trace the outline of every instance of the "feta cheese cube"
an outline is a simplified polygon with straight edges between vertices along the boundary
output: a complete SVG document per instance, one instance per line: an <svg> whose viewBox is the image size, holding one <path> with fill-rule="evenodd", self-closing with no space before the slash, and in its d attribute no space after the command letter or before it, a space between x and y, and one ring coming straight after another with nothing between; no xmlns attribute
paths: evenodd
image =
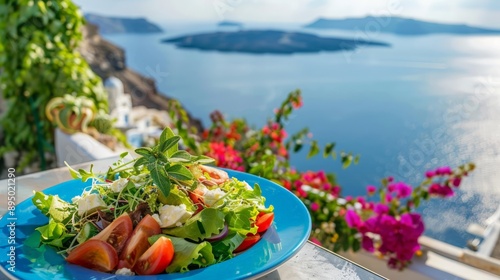
<svg viewBox="0 0 500 280"><path fill-rule="evenodd" d="M85 214L90 214L98 210L99 209L105 208L107 206L106 204L98 194L88 194L78 200L78 212L79 216L83 216Z"/></svg>
<svg viewBox="0 0 500 280"><path fill-rule="evenodd" d="M220 188L216 188L212 190L208 189L207 188L203 195L203 200L206 205L210 207L217 203L219 204L222 203L222 200L220 200L226 193L222 190Z"/></svg>
<svg viewBox="0 0 500 280"><path fill-rule="evenodd" d="M176 226L181 226L188 218L192 216L193 212L187 211L186 206L187 205L181 204L177 206L173 205L164 205L159 209L159 213L160 227L165 228Z"/></svg>
<svg viewBox="0 0 500 280"><path fill-rule="evenodd" d="M120 178L120 179L113 181L109 186L109 187L113 192L118 193L122 191L128 183L128 180L125 178Z"/></svg>
<svg viewBox="0 0 500 280"><path fill-rule="evenodd" d="M136 274L129 269L124 267L125 268L121 268L117 270L116 270L115 274L118 275L133 276Z"/></svg>

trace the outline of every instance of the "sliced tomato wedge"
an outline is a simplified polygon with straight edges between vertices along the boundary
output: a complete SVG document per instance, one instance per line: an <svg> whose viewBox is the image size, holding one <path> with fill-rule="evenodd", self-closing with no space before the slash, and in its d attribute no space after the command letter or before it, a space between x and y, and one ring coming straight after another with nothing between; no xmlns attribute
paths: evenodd
<svg viewBox="0 0 500 280"><path fill-rule="evenodd" d="M149 215L146 215L139 223L134 230L132 234L128 240L123 250L120 255L119 260L118 268L133 268L135 264L138 259L143 253L147 251L150 246L148 238L154 235L161 233L161 228L157 221Z"/></svg>
<svg viewBox="0 0 500 280"><path fill-rule="evenodd" d="M257 216L256 221L255 223L258 228L258 232L260 233L264 232L269 228L272 223L274 219L274 214L273 212L269 213L264 213L262 212Z"/></svg>
<svg viewBox="0 0 500 280"><path fill-rule="evenodd" d="M87 268L104 272L108 272L114 269L118 263L118 256L116 251L111 245L104 241L95 239L90 239L81 244L70 252L66 260L70 263L82 266Z"/></svg>
<svg viewBox="0 0 500 280"><path fill-rule="evenodd" d="M133 271L140 275L153 275L161 273L165 271L165 270L171 262L174 256L174 247L170 239L166 237L162 236L139 258L134 266Z"/></svg>
<svg viewBox="0 0 500 280"><path fill-rule="evenodd" d="M246 238L243 241L234 251L234 253L238 253L246 250L251 247L261 239L261 237L259 233L254 234L256 235L250 234L248 234Z"/></svg>
<svg viewBox="0 0 500 280"><path fill-rule="evenodd" d="M99 233L95 236L90 239L93 240L99 240L104 241L108 243L113 246L117 253L120 254L124 247L127 241L131 235L133 230L133 226L132 221L128 214L124 214L116 219Z"/></svg>

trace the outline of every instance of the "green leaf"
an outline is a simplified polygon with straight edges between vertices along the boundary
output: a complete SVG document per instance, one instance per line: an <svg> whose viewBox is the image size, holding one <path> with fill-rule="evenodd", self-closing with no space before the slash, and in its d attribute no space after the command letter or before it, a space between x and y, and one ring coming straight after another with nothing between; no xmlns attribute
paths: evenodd
<svg viewBox="0 0 500 280"><path fill-rule="evenodd" d="M344 169L348 167L349 167L352 162L353 158L352 155L348 154L350 155L342 155L342 159L341 160L342 164L342 168L344 168Z"/></svg>
<svg viewBox="0 0 500 280"><path fill-rule="evenodd" d="M314 140L311 142L311 146L309 152L307 156L308 159L318 154L320 150L318 144L316 140Z"/></svg>
<svg viewBox="0 0 500 280"><path fill-rule="evenodd" d="M197 208L193 203L191 199L188 197L186 193L182 191L176 186L175 186L173 187L172 187L168 196L167 197L160 195L157 197L158 201L164 205L172 205L177 206L183 204L186 206L186 210L194 213Z"/></svg>
<svg viewBox="0 0 500 280"><path fill-rule="evenodd" d="M120 158L122 159L126 157L128 154L128 152L124 152L120 154Z"/></svg>
<svg viewBox="0 0 500 280"><path fill-rule="evenodd" d="M187 152L183 150L180 150L172 154L169 160L170 162L175 163L179 162L180 163L186 163L191 162L191 161L193 157Z"/></svg>
<svg viewBox="0 0 500 280"><path fill-rule="evenodd" d="M139 148L135 149L135 152L140 155L147 157L152 155L152 149L150 148L144 147Z"/></svg>
<svg viewBox="0 0 500 280"><path fill-rule="evenodd" d="M64 162L65 164L68 168L71 176L75 179L79 179L80 177L79 178L79 173L74 169L65 161Z"/></svg>
<svg viewBox="0 0 500 280"><path fill-rule="evenodd" d="M160 151L167 154L168 158L178 150L178 143L176 142L173 146L168 148L162 146L168 144L164 144L170 139L176 136L174 132L169 128L171 127L166 127L163 131L160 137ZM177 136L177 137L181 138L178 136Z"/></svg>
<svg viewBox="0 0 500 280"><path fill-rule="evenodd" d="M199 155L193 159L193 163L204 164L209 164L214 162L215 161L214 159L203 155Z"/></svg>
<svg viewBox="0 0 500 280"><path fill-rule="evenodd" d="M63 223L56 222L52 219L50 219L48 224L34 229L40 232L41 238L41 242L58 248L65 248L64 243L74 236L74 234L69 234L66 228Z"/></svg>
<svg viewBox="0 0 500 280"><path fill-rule="evenodd" d="M137 159L134 164L134 168L137 168L143 165L145 165L149 163L148 159L145 157L141 157Z"/></svg>
<svg viewBox="0 0 500 280"><path fill-rule="evenodd" d="M234 250L242 243L246 236L233 231L230 231L227 236L223 239L219 241L212 243L212 251L218 263L232 258Z"/></svg>
<svg viewBox="0 0 500 280"><path fill-rule="evenodd" d="M80 169L78 170L79 174L80 177L83 182L85 182L89 179L93 178L97 178L97 177L93 172L93 164L91 164L88 173L86 170L82 169Z"/></svg>
<svg viewBox="0 0 500 280"><path fill-rule="evenodd" d="M335 143L328 143L324 148L323 157L326 158L330 155L333 150L335 146Z"/></svg>
<svg viewBox="0 0 500 280"><path fill-rule="evenodd" d="M206 238L208 238L216 234L220 233L224 226L224 213L218 209L212 208L206 208L187 220L185 224L181 227L177 227L170 229L164 229L163 232L164 233L178 237L185 238L196 241L200 241Z"/></svg>
<svg viewBox="0 0 500 280"><path fill-rule="evenodd" d="M149 170L154 183L159 189L165 197L168 196L171 188L171 184L166 172L165 171L162 165L157 162L152 163L148 164L148 170Z"/></svg>
<svg viewBox="0 0 500 280"><path fill-rule="evenodd" d="M295 144L294 147L293 151L295 152L295 153L300 151L302 149L303 145L302 140L298 139L300 140L296 140L294 144Z"/></svg>
<svg viewBox="0 0 500 280"><path fill-rule="evenodd" d="M354 159L354 164L358 164L360 159L360 156L358 155L356 155Z"/></svg>
<svg viewBox="0 0 500 280"><path fill-rule="evenodd" d="M50 218L56 222L67 222L70 218L72 214L70 210L70 204L61 199L56 195L47 195L42 192L35 192L35 193L32 199L33 204L41 211L41 213L45 215Z"/></svg>
<svg viewBox="0 0 500 280"><path fill-rule="evenodd" d="M189 180L193 179L193 175L185 166L181 165L172 165L166 170L169 176L182 181Z"/></svg>
<svg viewBox="0 0 500 280"><path fill-rule="evenodd" d="M164 142L160 142L159 147L160 152L165 153L169 156L171 152L173 155L173 153L178 150L178 143L181 139L181 137L177 135L176 135L169 138L165 141Z"/></svg>

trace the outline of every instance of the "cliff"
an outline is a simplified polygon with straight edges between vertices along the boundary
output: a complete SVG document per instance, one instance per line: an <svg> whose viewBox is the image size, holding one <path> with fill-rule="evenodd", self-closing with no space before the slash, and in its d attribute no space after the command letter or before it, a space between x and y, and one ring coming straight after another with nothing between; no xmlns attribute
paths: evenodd
<svg viewBox="0 0 500 280"><path fill-rule="evenodd" d="M171 99L158 91L154 80L143 76L127 67L125 53L123 49L105 40L99 35L97 26L88 23L84 30L84 39L80 47L80 51L91 67L94 72L104 80L111 76L117 77L123 82L125 93L131 94L133 106L143 106L154 109L162 110L166 110ZM190 116L191 124L195 126L200 130L202 129L201 121Z"/></svg>

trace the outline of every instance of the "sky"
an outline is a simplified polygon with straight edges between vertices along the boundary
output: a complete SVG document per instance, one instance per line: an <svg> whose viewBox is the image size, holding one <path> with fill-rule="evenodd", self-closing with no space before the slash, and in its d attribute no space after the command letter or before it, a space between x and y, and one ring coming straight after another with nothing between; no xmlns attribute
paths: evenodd
<svg viewBox="0 0 500 280"><path fill-rule="evenodd" d="M265 22L274 23L281 22L308 23L313 21L319 17L330 18L358 17L369 15L377 15L400 16L439 22L454 23L464 23L483 27L500 28L500 0L351 0L212 0L77 0L73 1L80 6L85 13L89 12L112 16L145 17L156 23L177 22L185 22L232 20L243 22Z"/></svg>

